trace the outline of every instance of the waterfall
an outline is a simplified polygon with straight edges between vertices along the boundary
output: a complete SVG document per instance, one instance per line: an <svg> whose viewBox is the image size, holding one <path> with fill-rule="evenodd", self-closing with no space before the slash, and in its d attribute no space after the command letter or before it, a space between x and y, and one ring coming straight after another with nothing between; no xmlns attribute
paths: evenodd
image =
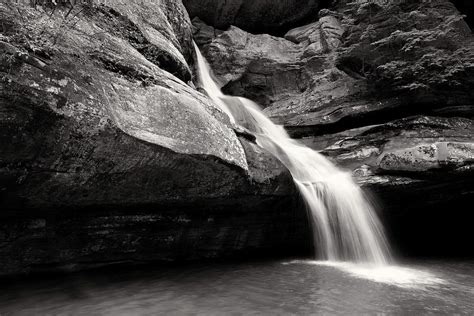
<svg viewBox="0 0 474 316"><path fill-rule="evenodd" d="M295 140L290 138L283 127L275 124L265 115L257 104L245 98L224 95L212 77L210 67L194 42L197 58L198 75L199 83L213 101L228 115L232 122L240 125L251 131L256 137L257 144L265 149L276 157L288 168L292 175L295 183L306 203L311 218L315 249L318 259L333 261L348 261L372 263L381 265L386 264L390 261L390 251L384 233L383 228L371 204L364 195L363 191L354 181L349 173L340 169L322 155Z"/></svg>

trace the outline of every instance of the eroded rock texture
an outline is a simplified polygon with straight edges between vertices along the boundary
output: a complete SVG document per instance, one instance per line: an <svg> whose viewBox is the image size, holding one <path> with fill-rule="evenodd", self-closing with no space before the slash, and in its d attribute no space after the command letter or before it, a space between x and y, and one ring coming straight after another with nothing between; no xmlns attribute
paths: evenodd
<svg viewBox="0 0 474 316"><path fill-rule="evenodd" d="M285 125L290 133L316 150L320 150L344 168L352 171L362 185L377 193L391 234L404 253L425 254L473 254L456 246L473 237L467 224L471 215L468 207L474 199L473 171L474 143L474 40L472 33L462 16L450 1L436 1L376 2L339 1L319 12L319 21L287 31L283 38L266 35L253 35L235 27L222 31L217 31L197 20L193 20L196 37L222 85L224 91L256 100L275 121ZM448 208L452 215L445 214Z"/></svg>
<svg viewBox="0 0 474 316"><path fill-rule="evenodd" d="M1 35L0 42L1 58L0 141L2 148L0 155L0 274L24 272L54 266L86 266L124 261L194 259L270 251L277 248L290 252L306 251L306 221L288 172L280 163L253 143L237 136L227 117L205 96L192 87L190 65L193 61L191 23L180 1L161 1L161 5L118 2L100 6L67 8L30 7L18 4L0 4Z"/></svg>

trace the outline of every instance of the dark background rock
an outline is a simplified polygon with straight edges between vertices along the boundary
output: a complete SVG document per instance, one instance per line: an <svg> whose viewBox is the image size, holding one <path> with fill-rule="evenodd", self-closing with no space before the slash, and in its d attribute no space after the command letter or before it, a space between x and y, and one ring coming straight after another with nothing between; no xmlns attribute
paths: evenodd
<svg viewBox="0 0 474 316"><path fill-rule="evenodd" d="M305 24L316 19L318 10L326 1L316 0L290 0L284 1L262 0L233 0L229 1L217 0L184 0L183 2L191 18L198 17L208 24L223 30L233 25L252 33L284 34L288 29Z"/></svg>
<svg viewBox="0 0 474 316"><path fill-rule="evenodd" d="M451 0L459 11L464 15L465 15L465 19L469 26L470 26L471 30L474 30L474 4L472 1L466 0Z"/></svg>
<svg viewBox="0 0 474 316"><path fill-rule="evenodd" d="M306 214L302 211L300 202L290 196L280 197L249 195L236 198L194 200L155 204L121 208L114 206L107 206L80 208L64 208L45 210L27 210L23 213L2 211L0 228L1 256L0 275L64 270L68 271L114 264L136 264L149 262L162 263L193 260L242 259L251 257L288 256L297 256L311 253L311 237L308 233Z"/></svg>

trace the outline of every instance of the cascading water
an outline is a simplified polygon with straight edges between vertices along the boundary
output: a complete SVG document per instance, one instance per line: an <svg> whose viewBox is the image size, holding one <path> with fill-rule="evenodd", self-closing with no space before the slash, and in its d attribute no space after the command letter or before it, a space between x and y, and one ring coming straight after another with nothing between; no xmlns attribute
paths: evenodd
<svg viewBox="0 0 474 316"><path fill-rule="evenodd" d="M390 261L390 251L381 225L369 201L364 197L364 193L355 183L350 174L339 169L323 156L289 137L283 127L275 124L264 114L256 103L244 98L224 95L212 77L210 68L196 44L194 44L197 56L199 82L208 95L229 117L231 121L241 125L251 131L256 137L258 145L264 148L280 160L290 171L298 188L307 204L311 216L314 235L314 243L318 259L334 261L347 261L364 262L383 265Z"/></svg>

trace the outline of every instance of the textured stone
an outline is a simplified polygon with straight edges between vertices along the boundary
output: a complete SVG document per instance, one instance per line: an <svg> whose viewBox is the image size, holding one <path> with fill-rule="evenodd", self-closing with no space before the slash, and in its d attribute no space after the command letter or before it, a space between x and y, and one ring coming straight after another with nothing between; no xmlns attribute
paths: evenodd
<svg viewBox="0 0 474 316"><path fill-rule="evenodd" d="M355 3L346 4L339 10L344 10L344 18L341 22L349 31L343 39L343 43L336 62L338 68L345 71L353 77L367 80L375 94L382 95L396 94L405 97L409 103L424 104L429 103L455 105L473 104L474 100L471 91L474 86L474 40L471 31L451 2L446 0L438 0L429 2L419 1L408 2L401 5L394 3L380 4L372 3L361 6Z"/></svg>
<svg viewBox="0 0 474 316"><path fill-rule="evenodd" d="M444 142L435 142L430 144L420 144L415 147L402 149L384 153L380 158L378 165L381 169L388 171L406 171L410 172L417 171L428 171L433 169L437 169L452 163L463 165L474 160L474 143Z"/></svg>
<svg viewBox="0 0 474 316"><path fill-rule="evenodd" d="M309 44L306 50L311 49L314 54L322 53L326 53L339 47L341 43L341 38L344 33L344 29L341 24L338 18L331 15L320 18L317 22L297 28L291 30L285 35L285 39L298 43L307 42Z"/></svg>
<svg viewBox="0 0 474 316"><path fill-rule="evenodd" d="M410 172L415 177L422 177L430 172L439 173L456 170L462 170L473 163L473 145L474 121L463 118L444 118L428 116L419 116L394 121L384 124L376 125L325 136L303 138L302 141L316 150L322 150L340 164L355 171L361 168L369 168L370 172L365 171L365 175L383 175Z"/></svg>
<svg viewBox="0 0 474 316"><path fill-rule="evenodd" d="M253 35L235 27L224 32L220 32L211 39L205 37L215 34L199 21L195 21L196 31L195 36L202 48L225 92L229 94L242 96L252 99L265 107L272 106L266 110L274 117L290 117L294 112L309 111L319 100L330 100L345 92L349 88L347 83L340 83L345 80L352 82L351 78L330 65L322 50L318 51L311 51L311 46L315 44L305 40L301 43L296 43L277 37L266 35ZM322 47L328 45L317 42Z"/></svg>

